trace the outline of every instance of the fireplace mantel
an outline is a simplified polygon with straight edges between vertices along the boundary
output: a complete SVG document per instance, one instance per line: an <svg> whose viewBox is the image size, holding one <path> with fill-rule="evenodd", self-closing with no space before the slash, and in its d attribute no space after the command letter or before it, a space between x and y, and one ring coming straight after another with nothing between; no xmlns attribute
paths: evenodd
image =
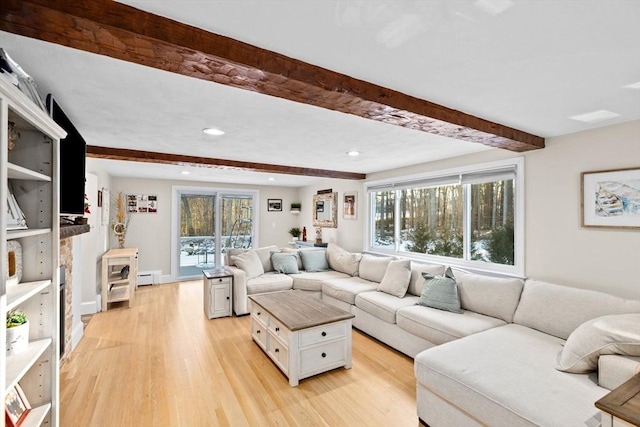
<svg viewBox="0 0 640 427"><path fill-rule="evenodd" d="M81 225L60 225L60 240L64 239L89 232L91 227L87 224L83 224Z"/></svg>

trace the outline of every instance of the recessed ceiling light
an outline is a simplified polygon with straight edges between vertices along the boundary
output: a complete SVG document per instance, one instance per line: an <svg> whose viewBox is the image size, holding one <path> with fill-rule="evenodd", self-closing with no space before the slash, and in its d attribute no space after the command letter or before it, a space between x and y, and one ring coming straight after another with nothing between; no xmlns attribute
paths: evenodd
<svg viewBox="0 0 640 427"><path fill-rule="evenodd" d="M635 89L640 89L640 81L635 83L634 83L624 86L624 88Z"/></svg>
<svg viewBox="0 0 640 427"><path fill-rule="evenodd" d="M225 133L225 132L219 129L211 127L212 128L204 128L202 131L206 134L214 136L218 136L226 134Z"/></svg>
<svg viewBox="0 0 640 427"><path fill-rule="evenodd" d="M512 7L514 2L510 0L477 0L474 5L489 14L495 16L500 14Z"/></svg>
<svg viewBox="0 0 640 427"><path fill-rule="evenodd" d="M606 110L599 110L579 115L571 116L570 119L590 123L594 123L606 120L620 116L620 114Z"/></svg>
<svg viewBox="0 0 640 427"><path fill-rule="evenodd" d="M351 150L346 153L346 154L353 157L361 155L360 154L360 152L356 150Z"/></svg>
<svg viewBox="0 0 640 427"><path fill-rule="evenodd" d="M269 176L268 181L274 181L277 180L273 177L270 177Z"/></svg>
<svg viewBox="0 0 640 427"><path fill-rule="evenodd" d="M192 172L188 171L184 170L186 171L181 171L181 174L186 175L188 175Z"/></svg>

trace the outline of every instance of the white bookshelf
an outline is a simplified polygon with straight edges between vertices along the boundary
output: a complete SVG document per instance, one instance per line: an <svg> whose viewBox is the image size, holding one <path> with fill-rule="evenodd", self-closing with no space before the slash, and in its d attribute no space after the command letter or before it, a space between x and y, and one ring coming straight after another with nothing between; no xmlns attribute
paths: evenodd
<svg viewBox="0 0 640 427"><path fill-rule="evenodd" d="M7 199L5 195L10 184L17 202L26 217L27 229L7 230L8 219L6 215L0 216L0 254L2 270L0 276L0 312L4 318L9 310L18 309L26 313L30 325L28 349L18 354L7 356L6 345L6 322L2 322L0 338L0 379L5 394L18 383L32 408L21 422L21 426L59 426L59 278L59 141L66 133L38 106L12 84L0 78L0 184L3 188L0 208L1 212L7 212ZM19 284L7 285L7 243L10 239L19 242L22 248L22 278ZM14 122L20 134L14 149L8 150L8 122ZM5 426L5 417L0 417L0 427Z"/></svg>

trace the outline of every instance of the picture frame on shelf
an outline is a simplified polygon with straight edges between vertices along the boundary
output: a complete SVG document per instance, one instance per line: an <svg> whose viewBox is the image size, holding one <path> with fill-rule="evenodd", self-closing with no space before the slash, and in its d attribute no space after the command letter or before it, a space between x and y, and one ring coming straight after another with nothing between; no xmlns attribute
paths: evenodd
<svg viewBox="0 0 640 427"><path fill-rule="evenodd" d="M31 407L22 389L19 384L17 384L10 388L8 392L5 396L5 419L7 427L19 427L24 420L31 409Z"/></svg>
<svg viewBox="0 0 640 427"><path fill-rule="evenodd" d="M267 202L267 211L272 212L281 212L282 210L282 199L268 199Z"/></svg>
<svg viewBox="0 0 640 427"><path fill-rule="evenodd" d="M345 192L343 196L343 219L350 220L357 220L357 192Z"/></svg>
<svg viewBox="0 0 640 427"><path fill-rule="evenodd" d="M581 227L595 227L640 229L640 168L623 169L581 172Z"/></svg>
<svg viewBox="0 0 640 427"><path fill-rule="evenodd" d="M23 212L20 208L10 186L7 186L7 230L12 230L27 229L28 227L26 222L26 218Z"/></svg>

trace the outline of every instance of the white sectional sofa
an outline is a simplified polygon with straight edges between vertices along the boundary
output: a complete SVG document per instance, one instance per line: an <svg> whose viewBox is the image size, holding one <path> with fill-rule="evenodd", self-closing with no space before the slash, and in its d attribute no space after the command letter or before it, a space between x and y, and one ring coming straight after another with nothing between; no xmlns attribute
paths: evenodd
<svg viewBox="0 0 640 427"><path fill-rule="evenodd" d="M249 313L247 294L295 289L313 292L327 302L354 313L353 326L415 359L418 417L429 426L599 426L599 412L594 405L595 401L640 370L640 356L640 345L640 300L626 300L602 293L535 281L476 274L453 269L462 313L457 313L418 305L424 281L423 273L440 276L445 273L446 266L402 261L395 258L349 253L331 243L326 250L327 271L304 272L299 251L272 247L255 249L263 269L233 266L238 251L228 253L228 268L234 273L234 310L237 315ZM598 373L568 373L556 369L565 344L574 331L603 316L631 313L638 318L637 327L629 326L630 344L620 349L600 346L602 356L596 362L600 367ZM269 262L271 254L280 251L294 253L300 274L278 274ZM302 251L325 249L309 248Z"/></svg>

